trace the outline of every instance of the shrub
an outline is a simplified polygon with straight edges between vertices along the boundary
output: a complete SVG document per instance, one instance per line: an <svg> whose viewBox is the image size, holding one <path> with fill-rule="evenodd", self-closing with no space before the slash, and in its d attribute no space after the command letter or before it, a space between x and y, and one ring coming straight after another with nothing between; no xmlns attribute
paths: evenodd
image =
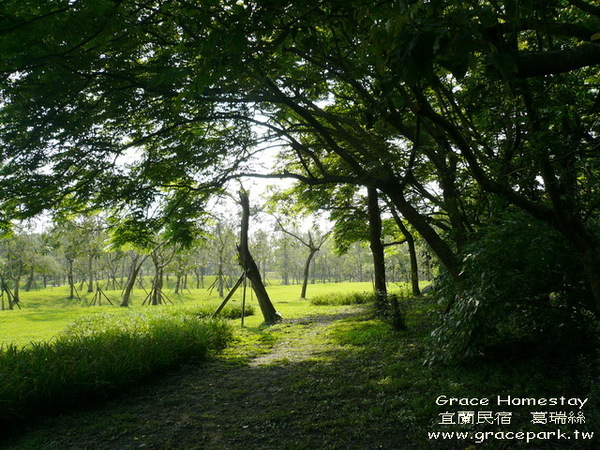
<svg viewBox="0 0 600 450"><path fill-rule="evenodd" d="M311 298L310 301L312 305L320 306L324 306L328 305L335 306L373 303L375 300L375 294L373 293L361 292L363 293L340 293L320 295Z"/></svg>
<svg viewBox="0 0 600 450"><path fill-rule="evenodd" d="M219 313L218 317L228 319L240 319L242 316L242 307L241 303L229 303ZM197 317L212 317L212 316L216 308L212 305L208 305L198 310L192 310ZM244 310L244 317L250 316L255 314L255 307L251 304L246 304Z"/></svg>
<svg viewBox="0 0 600 450"><path fill-rule="evenodd" d="M79 321L54 341L32 344L22 349L11 346L0 349L0 420L6 425L26 416L59 410L93 400L103 399L132 385L187 361L203 359L211 351L217 351L225 347L232 336L231 326L221 320L199 320L180 314L162 312L158 314L133 314L128 317L104 315Z"/></svg>
<svg viewBox="0 0 600 450"><path fill-rule="evenodd" d="M452 360L479 355L509 344L521 343L546 345L551 349L558 342L562 345L571 342L574 348L585 339L586 330L593 318L586 313L583 300L587 297L582 280L582 270L569 245L559 233L519 212L509 211L496 223L488 226L472 238L464 253L462 271L462 282L458 285L448 277L443 275L437 280L434 295L442 305L455 301L450 313L441 315L439 327L433 333L433 350L429 360Z"/></svg>
<svg viewBox="0 0 600 450"><path fill-rule="evenodd" d="M368 303L374 305L378 315L392 326L395 330L405 330L406 328L404 295L392 294L387 294L383 296L377 295L373 292L369 293L364 292L360 293L342 293L322 295L313 297L310 301L312 305L321 306L329 305L334 306L364 304Z"/></svg>

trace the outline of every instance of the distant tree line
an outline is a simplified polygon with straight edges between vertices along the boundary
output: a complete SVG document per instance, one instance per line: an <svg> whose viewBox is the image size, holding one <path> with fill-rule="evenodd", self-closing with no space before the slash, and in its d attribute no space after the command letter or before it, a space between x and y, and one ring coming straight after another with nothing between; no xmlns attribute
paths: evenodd
<svg viewBox="0 0 600 450"><path fill-rule="evenodd" d="M585 337L600 317L600 121L600 8L590 0L521 0L423 1L301 0L191 2L184 0L127 0L53 1L23 0L4 2L0 25L0 227L48 211L78 212L97 208L106 212L120 241L145 245L157 272L172 253L155 239L160 232L167 241L189 247L211 199L247 176L298 180L287 205L311 211L328 211L335 225L331 236L338 246L368 241L377 300L385 305L388 279L386 227L393 225L409 252L413 290L418 286L417 241L441 264L435 291L444 315L435 338L448 355L474 354L505 341L590 342ZM284 255L283 279L293 283L302 269L289 269L302 259ZM295 243L311 249L320 242L305 235ZM270 149L278 148L276 162L270 167L263 155ZM28 270L15 265L13 279L20 280Z"/></svg>
<svg viewBox="0 0 600 450"><path fill-rule="evenodd" d="M0 281L2 288L2 309L12 309L20 304L19 292L64 285L69 286L69 298L78 298L81 292L95 292L99 290L117 290L122 292L121 299L123 306L127 305L131 292L135 289L151 290L156 277L162 276L168 283L168 290L175 294L191 289L211 289L222 298L240 276L241 270L237 260L238 225L219 220L212 224L203 238L186 247L173 243L157 243L155 248L137 249L130 246L121 247L114 245L107 223L98 216L83 216L59 222L42 232L20 227L3 235L0 241ZM372 256L365 242L353 242L341 249L317 229L304 232L294 228L289 231L259 229L251 237L250 246L266 284L303 285L306 276L307 256L313 252L308 268L308 283L334 283L346 281L373 282ZM407 250L394 244L387 252L390 282L402 283L409 280L410 260ZM421 251L423 266L421 279L431 278L432 269L427 262L430 257L424 247ZM298 238L309 240L315 235L323 241L318 250L307 249ZM159 299L155 299L154 304L162 303Z"/></svg>

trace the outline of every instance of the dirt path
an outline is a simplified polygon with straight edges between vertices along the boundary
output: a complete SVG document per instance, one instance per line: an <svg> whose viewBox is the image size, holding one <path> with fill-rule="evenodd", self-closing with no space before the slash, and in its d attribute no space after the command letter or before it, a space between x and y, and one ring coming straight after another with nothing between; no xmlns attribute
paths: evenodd
<svg viewBox="0 0 600 450"><path fill-rule="evenodd" d="M284 326L290 325L294 325L295 329L293 334L285 339L285 337L273 347L271 351L255 358L250 363L250 367L258 367L279 362L296 363L319 357L324 353L331 352L332 348L331 342L328 342L325 336L328 329L336 320L348 319L357 315L354 311L324 316L314 316L306 318L285 321ZM298 328L304 328L304 332L298 335ZM318 339L318 337L323 337L323 339Z"/></svg>
<svg viewBox="0 0 600 450"><path fill-rule="evenodd" d="M197 366L190 366L102 406L45 420L42 424L30 429L22 439L13 441L7 448L66 449L110 449L131 448L182 449L205 448L209 449L358 448L381 448L383 442L365 435L358 429L347 429L341 425L340 414L359 414L363 400L340 396L336 383L352 381L353 365L362 363L348 358L343 347L327 337L333 324L342 319L357 318L360 310L355 310L325 317L310 317L288 321L269 328L269 334L276 336L276 343L269 351L244 362L222 355Z"/></svg>

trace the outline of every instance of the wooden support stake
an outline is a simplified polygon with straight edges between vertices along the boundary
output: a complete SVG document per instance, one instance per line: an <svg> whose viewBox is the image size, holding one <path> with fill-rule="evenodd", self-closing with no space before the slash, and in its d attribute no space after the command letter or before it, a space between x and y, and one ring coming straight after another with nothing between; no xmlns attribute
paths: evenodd
<svg viewBox="0 0 600 450"><path fill-rule="evenodd" d="M245 312L246 299L247 287L247 281L246 277L244 277L243 288L242 306L241 315L241 324L242 328L244 326Z"/></svg>
<svg viewBox="0 0 600 450"><path fill-rule="evenodd" d="M212 315L211 317L214 318L218 315L228 302L234 294L235 292L242 283L246 277L246 273L244 271L231 290L223 301Z"/></svg>

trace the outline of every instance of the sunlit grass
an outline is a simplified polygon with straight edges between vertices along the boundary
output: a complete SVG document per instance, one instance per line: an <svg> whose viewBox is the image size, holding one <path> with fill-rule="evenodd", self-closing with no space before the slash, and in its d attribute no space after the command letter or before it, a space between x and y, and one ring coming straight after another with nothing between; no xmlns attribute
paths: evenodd
<svg viewBox="0 0 600 450"><path fill-rule="evenodd" d="M331 286L310 285L308 300L299 300L299 286L270 286L269 291L277 309L288 319L297 319L266 327L255 300L248 294L248 303L255 306L256 313L247 319L242 329L239 319L228 322L234 333L233 342L209 365L194 373L194 383L204 381L222 407L213 405L194 425L194 429L216 429L220 439L242 439L246 448L346 448L349 441L364 444L364 448L434 448L436 443L427 439L428 431L442 431L446 428L438 423L440 414L448 410L448 406L438 406L435 400L440 395L492 399L499 395L529 396L540 398L559 395L590 397L584 413L589 422L576 427L580 430L593 430L600 413L596 394L589 392L589 376L580 371L583 366L534 355L530 359L509 355L505 358L492 357L464 364L431 366L424 364L434 317L431 313L439 307L428 298L406 298L407 330L397 331L376 317L375 310L367 305L315 305L309 300ZM14 448L38 448L51 437L59 442L76 442L66 431L88 428L87 434L97 436L97 442L108 443L121 430L120 419L139 414L139 409L125 402L112 409L101 409L92 415L74 414L59 422L53 422L45 433L29 435ZM167 323L178 323L180 317L189 318L204 307L214 308L219 300L191 300L179 305L155 308L134 306L128 310L129 318L125 329L137 329L136 334L143 335L148 322L144 315L173 316ZM81 335L79 329L119 327L122 308L94 307L101 314L78 320L71 330ZM189 400L189 391L184 388L159 393L166 403L176 405L177 416L198 414L198 402ZM531 424L529 408L516 407L505 409L514 413L514 422L504 428L512 431L521 429L543 431L544 427ZM247 396L262 388L266 376L277 388L277 394L261 403L248 414ZM127 423L130 436L140 436L147 432L148 422L154 416L148 415ZM367 291L366 285L336 284L346 290L346 296ZM473 442L460 442L443 448L466 448ZM220 385L218 377L232 378L237 382ZM495 425L481 425L476 429L485 431L496 429ZM577 448L597 448L579 441ZM172 448L186 446L178 440ZM213 417L219 428L211 428ZM176 439L182 439L182 433L176 433ZM68 448L57 443L54 448Z"/></svg>
<svg viewBox="0 0 600 450"><path fill-rule="evenodd" d="M232 338L231 326L223 320L198 319L182 311L150 310L143 312L132 313L127 316L106 314L83 317L69 326L67 330L51 342L34 342L22 348L9 345L0 350L0 421L6 425L17 423L19 418L49 412L60 411L71 406L80 405L92 400L108 398L115 393L160 373L178 366L182 363L205 358L209 352L222 350Z"/></svg>
<svg viewBox="0 0 600 450"><path fill-rule="evenodd" d="M165 305L154 306L142 305L147 295L145 290L138 288L134 290L129 308L119 308L122 292L118 290L104 290L112 305L102 296L100 306L97 301L91 306L95 293L88 293L83 289L79 290L80 298L69 299L69 286L50 287L28 292L21 292L21 309L0 311L0 346L13 345L21 347L37 342L49 341L56 338L72 323L82 317L92 317L108 313L118 316L126 316L141 310L152 309L182 309L192 311L214 311L221 301L216 290L208 291L213 277L206 277L205 288L184 290L178 294L169 289L164 290L168 299ZM360 293L372 290L371 282L357 283L346 282L338 283L308 285L308 299L300 299L301 285L286 285L272 284L266 287L276 308L286 318L300 317L310 313L310 298L333 295L337 293ZM263 320L252 290L248 288L246 294L246 304L250 307L254 307L254 315L245 319L247 326L258 326ZM239 309L242 302L243 289L239 289L229 302L231 306ZM145 283L147 290L150 284L149 278Z"/></svg>

